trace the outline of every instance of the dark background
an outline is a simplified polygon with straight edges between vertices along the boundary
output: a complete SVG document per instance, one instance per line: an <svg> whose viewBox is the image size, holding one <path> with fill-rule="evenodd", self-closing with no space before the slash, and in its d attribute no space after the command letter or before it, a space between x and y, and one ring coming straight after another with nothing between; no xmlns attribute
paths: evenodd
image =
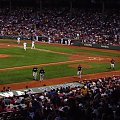
<svg viewBox="0 0 120 120"><path fill-rule="evenodd" d="M70 7L71 3L72 5L72 7L79 8L102 8L100 7L104 4L106 8L120 8L120 0L0 0L0 7L2 7L0 8L9 6L16 7L25 7L23 6L27 7L26 6L39 8L40 6L41 4L42 6L43 7Z"/></svg>

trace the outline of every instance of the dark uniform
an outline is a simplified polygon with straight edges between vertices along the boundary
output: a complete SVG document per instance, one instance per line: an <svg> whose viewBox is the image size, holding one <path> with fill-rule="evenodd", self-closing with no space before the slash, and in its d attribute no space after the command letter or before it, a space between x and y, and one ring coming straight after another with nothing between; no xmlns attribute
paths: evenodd
<svg viewBox="0 0 120 120"><path fill-rule="evenodd" d="M43 80L44 78L45 71L42 67L39 72L40 76L40 80Z"/></svg>
<svg viewBox="0 0 120 120"><path fill-rule="evenodd" d="M115 65L115 60L113 58L110 62L111 64L110 68L113 69L114 69Z"/></svg>
<svg viewBox="0 0 120 120"><path fill-rule="evenodd" d="M77 72L78 78L81 78L82 68L82 66L80 64L77 69Z"/></svg>
<svg viewBox="0 0 120 120"><path fill-rule="evenodd" d="M37 78L37 74L38 68L36 67L35 66L32 70L33 75L33 79L36 80Z"/></svg>

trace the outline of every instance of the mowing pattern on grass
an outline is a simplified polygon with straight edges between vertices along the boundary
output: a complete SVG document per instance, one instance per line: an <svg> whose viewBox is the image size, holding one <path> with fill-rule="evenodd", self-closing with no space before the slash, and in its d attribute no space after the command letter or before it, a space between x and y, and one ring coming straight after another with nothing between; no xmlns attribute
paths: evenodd
<svg viewBox="0 0 120 120"><path fill-rule="evenodd" d="M103 52L105 53L104 55L100 55L103 54L97 55L96 52L91 52L94 54L92 54L85 52L77 51L76 54L67 52L69 53L55 51L42 49L38 48L34 49L34 50L47 52L52 53L67 55L69 56L69 59L66 61L55 62L49 63L40 64L36 64L37 67L46 66L56 65L65 64L72 64L67 66L71 67L72 66L77 67L77 64L83 62L93 63L93 65L96 61L99 65L99 63L105 63L106 65L106 62L109 63L111 59L112 59L115 54L117 54L119 53L119 51L109 50L98 49L92 48L79 47L73 46L69 46L69 48L75 48L87 51L95 50L101 52ZM36 87L46 85L51 85L58 84L62 83L75 81L80 80L75 76L69 76L71 77L57 78L51 79L47 80L47 79L41 82L41 83L38 81L25 82L21 83L8 84L4 85L0 85L1 90L3 86L9 86L13 89L21 89L28 85L30 87ZM82 79L86 79L102 77L107 76L115 75L119 75L120 73L120 71L109 71L109 72L92 74L88 75L83 75ZM23 66L13 67L5 68L1 68L0 71L5 71L14 70L18 69L16 70L22 69L31 68L36 65L27 65ZM17 44L1 43L0 44L0 48L21 47L23 46L18 46ZM89 64L82 63L83 67L87 69L92 68L92 65L87 65ZM53 44L49 46L57 46L64 47L68 48L68 46L64 46L56 44ZM114 58L116 62L120 62L120 58L118 57L114 57ZM110 53L114 54L113 56L105 56L105 55L106 53ZM42 43L37 43L40 44L44 44Z"/></svg>

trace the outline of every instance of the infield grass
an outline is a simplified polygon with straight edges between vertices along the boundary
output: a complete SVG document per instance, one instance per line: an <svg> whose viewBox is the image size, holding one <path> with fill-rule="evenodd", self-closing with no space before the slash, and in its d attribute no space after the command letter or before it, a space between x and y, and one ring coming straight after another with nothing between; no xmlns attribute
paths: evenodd
<svg viewBox="0 0 120 120"><path fill-rule="evenodd" d="M28 68L26 69L13 70L5 71L0 72L0 84L14 83L17 82L31 81L32 79L32 69L30 68ZM56 78L68 76L76 76L77 74L77 69L75 68L69 67L70 64L64 64L60 65L46 66L44 68L46 73L45 74L45 79ZM110 63L99 63L101 64L95 63L91 63L81 62L81 64L84 64L92 66L89 68L83 68L83 72L82 73L83 75L88 74L90 74L102 72L107 72L112 70L108 69L110 67L109 64ZM120 63L117 63L115 70L120 70ZM39 78L39 74L37 78L38 80ZM73 63L76 64L80 64L78 63Z"/></svg>
<svg viewBox="0 0 120 120"><path fill-rule="evenodd" d="M36 50L30 49L31 45L31 44L29 41L27 51L24 51L23 46L21 47L14 47L0 48L0 54L7 54L11 56L7 58L0 58L0 69L9 68L20 66L24 66L46 64L44 67L45 71L46 71L45 78L46 79L61 77L70 76L76 76L77 70L77 68L71 67L68 65L73 64L84 64L92 66L89 68L83 68L83 74L90 74L94 73L111 71L112 70L108 69L110 67L110 63L102 62L104 63L90 62L78 62L68 63L57 65L46 65L49 63L55 63L63 61L68 61L69 59L70 54L74 54L73 55L83 52L93 56L105 56L116 57L120 57L120 54L115 53L115 54L108 52L104 52L92 50L85 50L81 48L76 48L60 46L54 46L47 44L36 44L36 48L40 50ZM24 69L8 70L4 71L0 71L0 84L14 83L16 82L31 81L32 79L32 68L22 68ZM17 45L16 41L8 40L1 40L0 42L4 43L15 44ZM120 62L117 62L116 65L115 70L120 70ZM51 51L56 52L69 53L67 54L61 54L44 51L44 50L48 50Z"/></svg>
<svg viewBox="0 0 120 120"><path fill-rule="evenodd" d="M42 64L56 62L64 61L68 60L68 55L61 55L61 54L59 55L55 53L44 52L42 51L35 50L29 49L26 51L23 50L23 48L13 47L15 48L0 48L0 54L7 54L11 56L7 58L1 58L0 61L0 68L14 67L19 66L34 65L38 64Z"/></svg>

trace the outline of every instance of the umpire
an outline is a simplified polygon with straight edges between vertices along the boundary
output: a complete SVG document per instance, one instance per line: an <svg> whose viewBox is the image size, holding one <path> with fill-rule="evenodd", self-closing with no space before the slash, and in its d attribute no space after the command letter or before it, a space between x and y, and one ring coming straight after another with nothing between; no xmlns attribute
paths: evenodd
<svg viewBox="0 0 120 120"><path fill-rule="evenodd" d="M39 73L40 77L40 81L44 79L45 70L42 68L41 67Z"/></svg>
<svg viewBox="0 0 120 120"><path fill-rule="evenodd" d="M37 74L38 68L36 67L35 66L32 70L33 80L37 80Z"/></svg>

